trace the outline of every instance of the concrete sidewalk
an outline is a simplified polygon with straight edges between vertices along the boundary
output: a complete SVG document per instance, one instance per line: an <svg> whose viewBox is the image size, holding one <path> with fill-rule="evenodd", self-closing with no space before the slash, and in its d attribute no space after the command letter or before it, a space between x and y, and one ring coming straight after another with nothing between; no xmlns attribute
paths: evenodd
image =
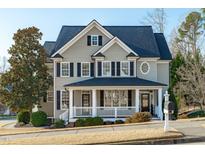
<svg viewBox="0 0 205 154"><path fill-rule="evenodd" d="M71 134L78 134L94 132L103 132L110 131L108 132L117 131L130 130L134 129L135 130L139 129L156 128L156 129L163 128L163 122L161 121L157 121L159 122L143 124L122 125L113 125L109 127L99 128L86 128L82 129L64 130L60 131L44 132L32 133L26 134L6 135L0 136L0 141L15 140L13 139L23 138L27 138L47 136L53 136ZM205 140L205 119L201 119L203 120L189 120L171 121L170 123L170 127L174 128L183 133L184 134L186 139L189 138L189 139L194 138L204 138ZM166 143L169 144L169 142ZM152 143L151 141L150 144Z"/></svg>

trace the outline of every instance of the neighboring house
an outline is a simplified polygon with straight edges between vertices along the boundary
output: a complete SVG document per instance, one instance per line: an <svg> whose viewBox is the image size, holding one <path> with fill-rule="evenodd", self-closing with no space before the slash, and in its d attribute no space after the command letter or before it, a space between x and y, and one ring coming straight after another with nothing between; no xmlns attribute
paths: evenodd
<svg viewBox="0 0 205 154"><path fill-rule="evenodd" d="M45 42L44 46L49 57L51 59L48 64L50 71L54 78L53 82L53 86L48 92L48 96L42 104L41 109L47 112L50 117L63 119L73 121L80 117L95 117L97 116L105 118L123 118L131 115L136 112L150 112L156 118L162 119L163 115L162 110L162 104L163 96L169 85L169 64L172 58L163 33L153 33L152 26L102 26L95 19L86 26L63 26L55 42Z"/></svg>

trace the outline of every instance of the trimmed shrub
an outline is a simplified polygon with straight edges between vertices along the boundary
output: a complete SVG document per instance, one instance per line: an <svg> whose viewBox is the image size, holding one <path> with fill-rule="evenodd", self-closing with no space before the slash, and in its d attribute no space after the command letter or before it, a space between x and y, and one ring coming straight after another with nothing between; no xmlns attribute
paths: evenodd
<svg viewBox="0 0 205 154"><path fill-rule="evenodd" d="M205 117L205 111L203 110L195 110L197 111L193 111L189 113L187 113L187 117L190 118L204 117Z"/></svg>
<svg viewBox="0 0 205 154"><path fill-rule="evenodd" d="M27 111L22 111L18 113L17 118L18 123L23 122L24 124L28 124L30 121L30 113Z"/></svg>
<svg viewBox="0 0 205 154"><path fill-rule="evenodd" d="M104 121L104 125L112 125L114 123L111 121Z"/></svg>
<svg viewBox="0 0 205 154"><path fill-rule="evenodd" d="M61 119L59 119L55 121L54 124L54 128L64 128L65 126L65 121Z"/></svg>
<svg viewBox="0 0 205 154"><path fill-rule="evenodd" d="M178 115L178 119L187 119L189 117L185 114L180 114L182 115Z"/></svg>
<svg viewBox="0 0 205 154"><path fill-rule="evenodd" d="M75 125L77 127L81 127L85 126L85 119L84 118L80 118L76 120Z"/></svg>
<svg viewBox="0 0 205 154"><path fill-rule="evenodd" d="M99 117L93 117L95 118L90 117L88 118L78 118L80 119L76 120L75 125L76 127L91 126L103 125L103 119Z"/></svg>
<svg viewBox="0 0 205 154"><path fill-rule="evenodd" d="M126 121L126 123L135 123L142 122L146 122L151 120L151 114L148 112L138 112L132 115L132 116L127 118Z"/></svg>
<svg viewBox="0 0 205 154"><path fill-rule="evenodd" d="M115 120L114 124L123 124L125 122L122 120Z"/></svg>
<svg viewBox="0 0 205 154"><path fill-rule="evenodd" d="M31 116L31 123L34 124L32 125L36 127L45 126L48 124L47 114L45 112L41 111L36 111L38 112L33 112Z"/></svg>

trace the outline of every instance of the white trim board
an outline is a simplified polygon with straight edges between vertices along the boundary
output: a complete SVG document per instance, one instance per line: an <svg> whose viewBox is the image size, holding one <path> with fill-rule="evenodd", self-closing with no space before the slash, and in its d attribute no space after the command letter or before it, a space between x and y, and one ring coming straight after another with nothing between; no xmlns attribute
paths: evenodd
<svg viewBox="0 0 205 154"><path fill-rule="evenodd" d="M106 51L116 43L121 47L128 53L132 53L137 56L139 55L137 54L124 43L119 39L119 38L115 37L111 40L99 50L93 55L95 56L99 53L104 53Z"/></svg>
<svg viewBox="0 0 205 154"><path fill-rule="evenodd" d="M73 38L62 47L56 52L50 57L52 57L59 53L60 54L62 54L64 52L71 46L81 38L89 31L94 27L95 27L99 30L109 38L111 38L109 39L113 38L113 35L110 33L104 28L95 20L92 21L79 33Z"/></svg>

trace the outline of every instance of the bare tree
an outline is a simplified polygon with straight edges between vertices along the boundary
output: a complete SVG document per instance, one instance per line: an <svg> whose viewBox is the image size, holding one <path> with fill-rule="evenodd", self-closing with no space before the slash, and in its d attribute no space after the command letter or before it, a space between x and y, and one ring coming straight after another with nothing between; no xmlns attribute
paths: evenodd
<svg viewBox="0 0 205 154"><path fill-rule="evenodd" d="M180 80L178 85L180 85L180 88L183 95L186 100L186 102L190 104L191 103L200 104L200 105L202 109L205 103L205 58L199 53L195 55L189 53L184 57L185 59L185 63L177 70L177 74L180 76Z"/></svg>
<svg viewBox="0 0 205 154"><path fill-rule="evenodd" d="M153 12L148 12L147 15L142 23L145 24L152 25L153 27L154 32L158 32L163 33L165 32L166 23L166 19L167 17L166 13L164 9L161 9L157 8L156 10L155 8Z"/></svg>

